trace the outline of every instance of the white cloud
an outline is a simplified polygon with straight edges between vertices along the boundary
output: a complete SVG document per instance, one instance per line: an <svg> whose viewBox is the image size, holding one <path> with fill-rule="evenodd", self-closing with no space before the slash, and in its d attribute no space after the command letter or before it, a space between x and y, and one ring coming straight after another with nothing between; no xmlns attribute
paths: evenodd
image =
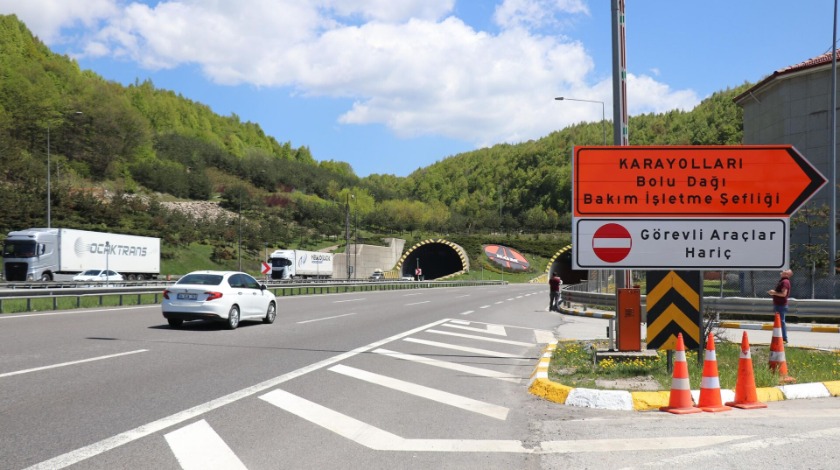
<svg viewBox="0 0 840 470"><path fill-rule="evenodd" d="M529 28L544 28L557 20L589 13L583 0L505 0L497 7L494 19L503 28L497 35L477 30L452 15L455 0L239 0L149 0L145 2L116 0L29 0L24 7L10 0L0 0L0 11L14 12L41 36L57 41L62 28L82 24L89 26L75 50L93 57L110 56L131 60L151 69L197 65L211 81L222 84L248 84L260 87L285 87L300 95L353 98L353 106L338 118L340 123L351 125L383 124L399 136L440 135L480 145L527 140L582 120L599 121L602 113L598 106L555 102L553 97L563 95L606 102L610 119L611 81L592 82L593 61L582 43L555 34L541 35ZM631 113L691 108L699 101L692 91L675 91L648 76L629 76Z"/></svg>
<svg viewBox="0 0 840 470"><path fill-rule="evenodd" d="M19 20L23 21L32 32L48 45L59 41L62 28L68 28L78 26L93 27L98 21L117 15L119 10L116 0L0 0L0 14L15 14Z"/></svg>

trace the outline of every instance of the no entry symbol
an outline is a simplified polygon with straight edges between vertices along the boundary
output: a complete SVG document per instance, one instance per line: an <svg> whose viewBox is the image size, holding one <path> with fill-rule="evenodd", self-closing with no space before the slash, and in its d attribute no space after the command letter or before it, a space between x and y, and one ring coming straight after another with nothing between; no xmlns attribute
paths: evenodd
<svg viewBox="0 0 840 470"><path fill-rule="evenodd" d="M614 263L621 261L629 254L632 246L632 238L629 232L624 226L614 223L608 223L598 228L593 235L592 244L593 251L598 258L605 262Z"/></svg>

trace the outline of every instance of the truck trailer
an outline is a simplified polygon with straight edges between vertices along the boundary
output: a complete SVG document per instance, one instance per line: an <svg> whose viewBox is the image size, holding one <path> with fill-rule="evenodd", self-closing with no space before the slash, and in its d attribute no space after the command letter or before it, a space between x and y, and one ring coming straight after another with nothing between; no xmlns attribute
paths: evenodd
<svg viewBox="0 0 840 470"><path fill-rule="evenodd" d="M10 232L3 243L3 278L8 281L54 281L57 275L74 275L89 269L111 269L120 273L128 280L142 280L156 278L160 272L160 238L57 228L31 228L24 230Z"/></svg>
<svg viewBox="0 0 840 470"><path fill-rule="evenodd" d="M301 278L305 279L309 278L316 279L328 279L333 277L333 254L329 253L305 251L301 250L275 250L269 257L269 263L271 266L271 279L280 280Z"/></svg>

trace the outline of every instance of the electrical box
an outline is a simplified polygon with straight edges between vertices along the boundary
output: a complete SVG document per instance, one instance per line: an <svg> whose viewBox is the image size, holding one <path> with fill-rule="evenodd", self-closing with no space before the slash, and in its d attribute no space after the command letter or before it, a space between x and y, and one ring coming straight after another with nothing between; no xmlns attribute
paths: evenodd
<svg viewBox="0 0 840 470"><path fill-rule="evenodd" d="M619 351L641 351L641 294L639 288L624 288L618 289L617 306L616 314L617 318L618 342L617 346Z"/></svg>

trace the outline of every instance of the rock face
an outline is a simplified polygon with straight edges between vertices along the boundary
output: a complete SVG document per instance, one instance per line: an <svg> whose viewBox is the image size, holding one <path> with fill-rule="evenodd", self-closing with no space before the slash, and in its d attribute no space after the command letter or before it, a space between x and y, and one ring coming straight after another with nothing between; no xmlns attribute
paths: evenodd
<svg viewBox="0 0 840 470"><path fill-rule="evenodd" d="M189 201L185 202L162 202L161 205L165 208L183 213L194 217L198 219L207 219L212 220L220 218L229 219L236 218L237 214L220 207L218 203L207 201Z"/></svg>

